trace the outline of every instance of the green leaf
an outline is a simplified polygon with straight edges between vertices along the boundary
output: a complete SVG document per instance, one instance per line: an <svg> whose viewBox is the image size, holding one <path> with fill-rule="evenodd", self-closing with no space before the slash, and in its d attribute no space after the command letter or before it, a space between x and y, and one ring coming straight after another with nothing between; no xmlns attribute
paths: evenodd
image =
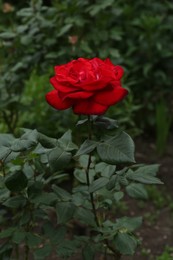
<svg viewBox="0 0 173 260"><path fill-rule="evenodd" d="M84 169L75 169L74 174L75 178L80 182L83 183L87 183L86 172ZM90 183L92 183L94 179L95 174L96 174L94 170L92 169L90 169L89 173L89 177Z"/></svg>
<svg viewBox="0 0 173 260"><path fill-rule="evenodd" d="M117 121L113 119L111 119L107 117L100 116L96 116L93 120L93 124L97 126L104 127L105 129L109 129L109 130L113 129L118 128Z"/></svg>
<svg viewBox="0 0 173 260"><path fill-rule="evenodd" d="M115 244L117 249L121 254L126 255L133 255L135 252L135 250L137 246L137 240L134 238L135 237L126 233L118 233L115 238Z"/></svg>
<svg viewBox="0 0 173 260"><path fill-rule="evenodd" d="M45 245L40 248L34 250L34 259L37 260L41 260L46 258L44 257L48 257L51 253L52 251L52 247L48 244Z"/></svg>
<svg viewBox="0 0 173 260"><path fill-rule="evenodd" d="M119 175L117 178L117 183L118 181L121 185L126 186L130 183L129 182L126 177L127 176Z"/></svg>
<svg viewBox="0 0 173 260"><path fill-rule="evenodd" d="M111 176L111 177L109 181L106 186L107 189L110 190L114 189L116 185L117 177L118 176L115 175ZM120 188L120 186L118 182L117 183L119 186L119 190Z"/></svg>
<svg viewBox="0 0 173 260"><path fill-rule="evenodd" d="M0 239L10 237L12 236L16 229L16 227L11 227L4 230L1 230L0 235Z"/></svg>
<svg viewBox="0 0 173 260"><path fill-rule="evenodd" d="M80 245L79 241L77 241L74 239L72 240L65 240L61 243L60 244L57 248L57 254L58 256L63 258L67 258L71 256L75 253L77 249Z"/></svg>
<svg viewBox="0 0 173 260"><path fill-rule="evenodd" d="M52 244L56 244L56 245L61 243L64 239L66 234L66 228L64 226L60 226L55 228L52 224L52 223L47 222L49 223L44 224L43 228L44 230L45 235L49 238Z"/></svg>
<svg viewBox="0 0 173 260"><path fill-rule="evenodd" d="M114 165L110 165L103 162L96 164L95 169L98 174L100 172L102 177L105 177L110 178L114 173L116 169L116 166Z"/></svg>
<svg viewBox="0 0 173 260"><path fill-rule="evenodd" d="M43 193L39 194L30 200L34 203L38 204L51 205L57 200L57 197L55 193L51 192L41 192Z"/></svg>
<svg viewBox="0 0 173 260"><path fill-rule="evenodd" d="M38 153L39 155L44 154L50 151L50 148L46 148L44 147L39 143L36 147L32 152L34 152L32 153L37 155Z"/></svg>
<svg viewBox="0 0 173 260"><path fill-rule="evenodd" d="M58 202L56 208L57 216L58 224L65 223L69 221L69 220L73 218L74 212L76 207L75 207L73 203L69 202Z"/></svg>
<svg viewBox="0 0 173 260"><path fill-rule="evenodd" d="M83 41L81 41L80 44L80 48L84 53L92 55L90 54L93 52L91 48L88 43L89 42Z"/></svg>
<svg viewBox="0 0 173 260"><path fill-rule="evenodd" d="M101 11L102 7L101 5L95 4L97 5L92 5L92 7L88 9L90 10L88 10L91 16L94 16Z"/></svg>
<svg viewBox="0 0 173 260"><path fill-rule="evenodd" d="M75 155L75 157L77 157L81 155L90 153L91 152L96 148L97 144L97 142L87 139L87 141L86 139L82 145L81 145L79 149Z"/></svg>
<svg viewBox="0 0 173 260"><path fill-rule="evenodd" d="M151 176L156 176L157 173L159 169L159 166L161 165L157 164L152 164L154 165L149 165L141 166L134 172L138 174L139 173L142 175L149 174Z"/></svg>
<svg viewBox="0 0 173 260"><path fill-rule="evenodd" d="M69 31L72 26L72 24L68 24L63 26L58 34L59 37L63 35Z"/></svg>
<svg viewBox="0 0 173 260"><path fill-rule="evenodd" d="M92 244L88 244L83 248L82 253L82 255L84 260L94 260L95 258L95 253L96 253L94 249Z"/></svg>
<svg viewBox="0 0 173 260"><path fill-rule="evenodd" d="M57 141L58 140L54 138L48 137L45 135L41 133L39 133L38 138L38 142L45 148L52 148L56 146Z"/></svg>
<svg viewBox="0 0 173 260"><path fill-rule="evenodd" d="M85 192L85 196L84 193L80 192L75 192L72 196L72 201L74 204L74 205L78 207L83 205L85 203L86 199L87 195L88 197L88 192Z"/></svg>
<svg viewBox="0 0 173 260"><path fill-rule="evenodd" d="M84 120L80 120L76 123L76 127L77 126L84 124L88 122L88 119L82 119Z"/></svg>
<svg viewBox="0 0 173 260"><path fill-rule="evenodd" d="M53 171L57 171L62 169L66 167L68 166L66 165L68 165L70 161L72 156L71 153L65 151L61 148L57 147L53 149L52 150L48 155L48 158L51 170Z"/></svg>
<svg viewBox="0 0 173 260"><path fill-rule="evenodd" d="M89 159L89 155L85 154L87 155L82 155L79 157L79 161L78 161L81 167L85 169L87 168ZM95 157L93 156L91 156L91 159L90 168L94 168L95 164Z"/></svg>
<svg viewBox="0 0 173 260"><path fill-rule="evenodd" d="M139 168L138 170L133 172L132 170L128 170L126 177L131 180L139 182L146 184L163 184L163 182L158 179L159 178L154 177L151 175L149 174L151 173L146 173L144 176L143 171L140 172Z"/></svg>
<svg viewBox="0 0 173 260"><path fill-rule="evenodd" d="M35 128L34 130L23 128L21 129L25 132L21 137L21 139L24 139L29 140L35 143L37 143L39 133L38 132Z"/></svg>
<svg viewBox="0 0 173 260"><path fill-rule="evenodd" d="M106 187L106 185L109 181L109 179L105 177L100 177L100 178L94 181L93 180L93 184L92 182L89 188L89 192L92 193L104 187L105 185Z"/></svg>
<svg viewBox="0 0 173 260"><path fill-rule="evenodd" d="M12 32L3 32L1 33L0 34L0 38L1 38L5 40L10 40L16 37L16 33Z"/></svg>
<svg viewBox="0 0 173 260"><path fill-rule="evenodd" d="M8 147L3 146L1 147L0 148L0 161L1 159L4 163L6 160L6 159L11 152L11 149Z"/></svg>
<svg viewBox="0 0 173 260"><path fill-rule="evenodd" d="M13 142L15 138L10 134L0 134L0 148L1 146L10 147L12 142Z"/></svg>
<svg viewBox="0 0 173 260"><path fill-rule="evenodd" d="M58 142L61 147L62 148L66 151L72 151L77 149L78 148L77 145L75 145L72 141L72 139L71 130L68 130L59 140L58 138Z"/></svg>
<svg viewBox="0 0 173 260"><path fill-rule="evenodd" d="M120 191L119 192L115 192L114 194L114 198L116 202L118 202L124 197L124 193Z"/></svg>
<svg viewBox="0 0 173 260"><path fill-rule="evenodd" d="M120 53L118 49L110 48L109 51L110 55L114 58L119 58L120 57Z"/></svg>
<svg viewBox="0 0 173 260"><path fill-rule="evenodd" d="M127 232L131 232L135 230L141 226L142 222L142 217L123 217L116 220L117 225L118 224L120 232L121 230L123 231L125 230Z"/></svg>
<svg viewBox="0 0 173 260"><path fill-rule="evenodd" d="M41 194L43 189L43 182L39 181L34 181L36 182L30 182L30 184L27 190L28 196L30 199L34 198Z"/></svg>
<svg viewBox="0 0 173 260"><path fill-rule="evenodd" d="M96 226L96 224L95 220L94 215L91 211L91 210L80 207L78 207L75 213L74 218L77 219L83 223L91 226Z"/></svg>
<svg viewBox="0 0 173 260"><path fill-rule="evenodd" d="M146 189L145 190L144 185L136 183L132 183L127 186L126 187L126 191L129 196L133 198L140 199L148 199L148 195Z"/></svg>
<svg viewBox="0 0 173 260"><path fill-rule="evenodd" d="M13 235L12 240L14 243L19 244L25 239L26 233L25 231L17 230L16 230Z"/></svg>
<svg viewBox="0 0 173 260"><path fill-rule="evenodd" d="M19 172L16 172L8 177L7 178L5 181L5 184L6 186L10 191L17 192L21 191L27 187L28 180L24 173L21 171L17 171Z"/></svg>
<svg viewBox="0 0 173 260"><path fill-rule="evenodd" d="M13 142L11 148L12 151L17 152L22 152L30 149L37 144L33 141L31 140L23 140L20 138L18 139L17 139L14 141Z"/></svg>
<svg viewBox="0 0 173 260"><path fill-rule="evenodd" d="M0 191L0 203L2 203L10 197L10 192L6 187L2 188L1 186ZM0 180L1 183L3 181L1 180Z"/></svg>
<svg viewBox="0 0 173 260"><path fill-rule="evenodd" d="M27 245L30 247L34 247L42 243L42 238L40 237L36 234L29 232L26 233Z"/></svg>
<svg viewBox="0 0 173 260"><path fill-rule="evenodd" d="M22 215L20 218L19 224L21 225L19 226L29 224L30 220L30 213L29 215L27 210L23 210Z"/></svg>
<svg viewBox="0 0 173 260"><path fill-rule="evenodd" d="M114 137L110 137L106 139L103 143L101 143L97 146L97 150L99 157L100 155L101 160L109 164L128 163L133 163L135 162L134 157L134 145L133 141L129 135L128 135L124 132L118 132Z"/></svg>
<svg viewBox="0 0 173 260"><path fill-rule="evenodd" d="M4 205L7 207L12 208L17 208L25 206L26 202L27 202L25 197L19 195L19 196L12 197L6 200L3 204Z"/></svg>
<svg viewBox="0 0 173 260"><path fill-rule="evenodd" d="M70 193L63 189L55 185L52 185L52 188L53 190L56 194L58 198L62 201L67 201L71 200L72 197Z"/></svg>

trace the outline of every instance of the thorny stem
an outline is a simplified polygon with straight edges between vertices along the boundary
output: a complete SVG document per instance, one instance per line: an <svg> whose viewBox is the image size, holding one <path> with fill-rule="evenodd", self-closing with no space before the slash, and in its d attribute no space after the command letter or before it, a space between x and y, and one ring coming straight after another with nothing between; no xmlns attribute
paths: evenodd
<svg viewBox="0 0 173 260"><path fill-rule="evenodd" d="M97 227L100 227L100 225L97 215L96 207L95 206L94 197L93 193L90 193L90 198L91 202L94 215L95 219L95 220ZM114 255L116 260L120 260L121 259L121 255L114 247L110 245L108 240L106 238L104 241L108 249L113 252ZM89 155L88 162L86 170L86 176L88 188L90 185L89 173L91 162L91 152ZM88 114L88 139L91 140L92 138L92 123L90 119L90 117Z"/></svg>

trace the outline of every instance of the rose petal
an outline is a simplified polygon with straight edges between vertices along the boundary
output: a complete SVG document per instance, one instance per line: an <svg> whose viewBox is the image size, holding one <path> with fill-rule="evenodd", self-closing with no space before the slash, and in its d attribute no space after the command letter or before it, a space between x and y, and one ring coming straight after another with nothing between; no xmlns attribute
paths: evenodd
<svg viewBox="0 0 173 260"><path fill-rule="evenodd" d="M79 89L74 86L71 86L69 83L64 81L65 82L58 82L56 76L55 76L51 78L50 77L50 82L56 90L61 90L59 91L67 93L78 90Z"/></svg>
<svg viewBox="0 0 173 260"><path fill-rule="evenodd" d="M92 115L100 115L105 113L108 108L108 106L106 106L96 103L91 99L89 100L85 100L79 101L81 100L77 101L77 99L75 103L73 106L73 110L75 114L79 114Z"/></svg>
<svg viewBox="0 0 173 260"><path fill-rule="evenodd" d="M93 99L94 102L107 106L110 106L115 104L122 100L128 93L128 91L120 86L116 87L107 88L107 90L102 90L104 91L97 92Z"/></svg>
<svg viewBox="0 0 173 260"><path fill-rule="evenodd" d="M64 102L64 100L69 98L72 99L86 99L94 95L93 92L77 91L69 93L64 93L60 91L59 92L59 96Z"/></svg>
<svg viewBox="0 0 173 260"><path fill-rule="evenodd" d="M118 65L116 65L115 67L114 65L114 69L115 75L117 80L120 80L122 77L124 73L124 71L122 67Z"/></svg>
<svg viewBox="0 0 173 260"><path fill-rule="evenodd" d="M124 73L124 69L120 66L118 65L114 65L109 58L108 58L104 60L104 63L109 67L111 68L109 69L114 71L114 73L116 80L120 80L122 77Z"/></svg>
<svg viewBox="0 0 173 260"><path fill-rule="evenodd" d="M64 110L72 106L72 104L73 104L71 100L64 100L64 101L61 99L60 98L57 91L56 90L52 90L52 91L47 93L46 95L46 99L49 104L50 105L56 109L60 110Z"/></svg>

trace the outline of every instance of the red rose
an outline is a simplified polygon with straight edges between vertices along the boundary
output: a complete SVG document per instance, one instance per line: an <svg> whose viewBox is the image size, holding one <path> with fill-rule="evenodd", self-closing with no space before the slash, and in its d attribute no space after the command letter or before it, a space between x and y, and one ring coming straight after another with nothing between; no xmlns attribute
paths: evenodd
<svg viewBox="0 0 173 260"><path fill-rule="evenodd" d="M115 104L120 101L126 96L128 92L126 89L122 88L120 80L123 74L123 70L122 67L113 65L109 59L104 60L104 61L98 58L88 59L80 58L76 60L73 60L65 65L55 66L55 76L50 79L50 83L52 84L55 89L50 92L46 94L46 99L48 103L56 109L61 110L65 110L71 106L75 114L99 115L104 113L110 106Z"/></svg>

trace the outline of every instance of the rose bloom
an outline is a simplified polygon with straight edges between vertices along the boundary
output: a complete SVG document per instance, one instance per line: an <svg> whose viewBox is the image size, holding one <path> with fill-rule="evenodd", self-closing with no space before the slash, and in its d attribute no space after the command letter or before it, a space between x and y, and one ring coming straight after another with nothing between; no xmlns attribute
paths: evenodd
<svg viewBox="0 0 173 260"><path fill-rule="evenodd" d="M99 115L104 114L109 107L115 104L123 99L128 93L127 89L122 88L120 80L123 74L123 70L120 66L112 64L111 59L102 60L98 58L89 59L79 58L68 63L60 66L55 66L55 76L50 79L50 83L51 83L55 89L46 94L46 99L49 104L53 107L58 110L64 110L68 108L72 107L75 114L95 115Z"/></svg>
<svg viewBox="0 0 173 260"><path fill-rule="evenodd" d="M5 13L13 12L14 11L14 7L10 4L7 2L3 4L2 11Z"/></svg>
<svg viewBox="0 0 173 260"><path fill-rule="evenodd" d="M78 36L77 35L73 35L68 37L69 43L72 43L70 44L75 45L78 41Z"/></svg>

